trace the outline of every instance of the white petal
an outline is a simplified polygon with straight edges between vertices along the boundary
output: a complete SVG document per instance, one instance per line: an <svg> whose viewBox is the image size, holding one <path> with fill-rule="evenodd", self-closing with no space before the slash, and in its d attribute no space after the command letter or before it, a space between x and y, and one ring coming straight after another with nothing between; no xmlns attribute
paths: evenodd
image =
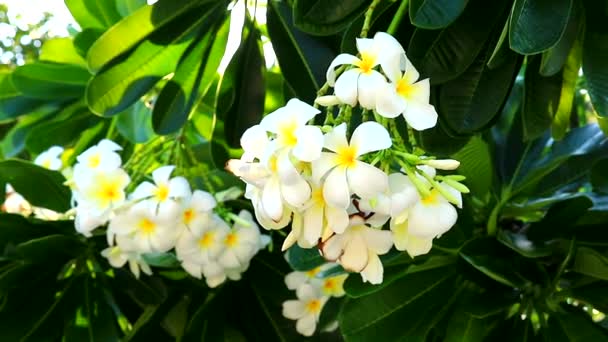
<svg viewBox="0 0 608 342"><path fill-rule="evenodd" d="M311 336L313 335L316 328L316 320L314 315L312 314L308 314L298 320L296 324L296 330L301 334L305 336Z"/></svg>
<svg viewBox="0 0 608 342"><path fill-rule="evenodd" d="M262 192L261 204L264 211L271 219L275 221L279 221L282 217L283 213L283 204L280 189L280 185L278 179L270 179L266 184Z"/></svg>
<svg viewBox="0 0 608 342"><path fill-rule="evenodd" d="M307 276L305 272L301 272L296 271L292 272L291 272L285 276L285 283L288 289L293 290L295 290L307 282L309 278Z"/></svg>
<svg viewBox="0 0 608 342"><path fill-rule="evenodd" d="M388 55L401 54L405 55L405 51L401 45L398 40L389 34L384 32L377 32L373 37L375 48L382 52L384 54Z"/></svg>
<svg viewBox="0 0 608 342"><path fill-rule="evenodd" d="M403 114L409 126L410 126L414 129L419 131L434 127L437 122L438 116L434 106L425 103L421 103L409 101L405 110Z"/></svg>
<svg viewBox="0 0 608 342"><path fill-rule="evenodd" d="M320 110L296 98L292 98L286 103L285 109L291 113L295 114L299 123L303 125L320 113Z"/></svg>
<svg viewBox="0 0 608 342"><path fill-rule="evenodd" d="M368 253L368 249L365 241L361 235L357 234L358 235L354 235L346 245L343 253L339 260L341 265L347 270L355 272L360 272L367 266L369 258Z"/></svg>
<svg viewBox="0 0 608 342"><path fill-rule="evenodd" d="M408 93L408 99L407 97L408 102L414 102L424 104L428 104L430 100L430 82L428 78L410 85L410 89Z"/></svg>
<svg viewBox="0 0 608 342"><path fill-rule="evenodd" d="M122 147L111 140L107 139L102 139L97 145L100 149L111 152L118 151L122 150Z"/></svg>
<svg viewBox="0 0 608 342"><path fill-rule="evenodd" d="M318 241L321 236L321 232L323 227L323 207L314 205L304 213L303 218L304 218L303 227L304 239L311 245L316 245Z"/></svg>
<svg viewBox="0 0 608 342"><path fill-rule="evenodd" d="M297 139L297 143L292 152L295 157L301 161L312 162L320 157L324 142L324 137L319 127L313 126L304 126L297 129L295 133Z"/></svg>
<svg viewBox="0 0 608 342"><path fill-rule="evenodd" d="M334 92L341 102L349 105L354 107L357 103L358 99L358 79L362 72L358 69L350 69L341 74L335 84L334 88Z"/></svg>
<svg viewBox="0 0 608 342"><path fill-rule="evenodd" d="M166 166L160 167L153 171L152 174L154 181L157 185L167 183L169 180L171 174L175 168L175 166L171 165Z"/></svg>
<svg viewBox="0 0 608 342"><path fill-rule="evenodd" d="M306 309L304 303L298 300L289 300L282 303L282 312L283 316L289 319L295 320L300 318L306 315Z"/></svg>
<svg viewBox="0 0 608 342"><path fill-rule="evenodd" d="M356 38L356 42L357 50L361 53L374 54L374 55L380 52L375 50L374 39L368 38Z"/></svg>
<svg viewBox="0 0 608 342"><path fill-rule="evenodd" d="M418 80L420 76L419 77L419 73L413 65L410 60L406 58L406 61L405 72L403 76L404 79L407 84L412 84Z"/></svg>
<svg viewBox="0 0 608 342"><path fill-rule="evenodd" d="M355 166L350 168L347 170L348 184L352 192L363 198L375 198L378 194L386 191L388 187L388 176L381 170L371 165L360 161L356 161Z"/></svg>
<svg viewBox="0 0 608 342"><path fill-rule="evenodd" d="M337 234L328 239L323 245L322 250L324 258L328 260L333 261L337 260L342 255L344 247L345 239L345 234Z"/></svg>
<svg viewBox="0 0 608 342"><path fill-rule="evenodd" d="M395 53L391 55L387 54L382 54L380 60L381 67L384 73L391 82L397 82L402 76L401 67L402 61L406 58L404 54L399 53Z"/></svg>
<svg viewBox="0 0 608 342"><path fill-rule="evenodd" d="M325 134L324 139L324 147L334 152L338 150L343 148L348 147L348 142L346 137L346 133L347 127L346 123L343 123L333 128L330 132Z"/></svg>
<svg viewBox="0 0 608 342"><path fill-rule="evenodd" d="M361 124L354 130L350 142L350 146L355 147L357 151L357 157L370 152L382 150L391 147L392 143L389 133L383 126L376 122L370 121Z"/></svg>
<svg viewBox="0 0 608 342"><path fill-rule="evenodd" d="M260 158L264 153L269 141L268 136L266 130L259 125L255 125L246 130L243 134L240 140L240 143L246 153L251 156L256 158Z"/></svg>
<svg viewBox="0 0 608 342"><path fill-rule="evenodd" d="M383 266L378 256L372 253L369 253L369 261L364 269L360 273L364 282L369 282L374 285L382 283L383 279Z"/></svg>
<svg viewBox="0 0 608 342"><path fill-rule="evenodd" d="M312 178L315 183L320 184L322 179L327 173L329 171L337 165L336 154L326 152L322 152L320 158L312 162L311 167L312 165Z"/></svg>
<svg viewBox="0 0 608 342"><path fill-rule="evenodd" d="M462 208L462 196L461 192L450 186L449 185L442 182L441 181L440 186L449 192L457 201L456 205L457 205L458 208Z"/></svg>
<svg viewBox="0 0 608 342"><path fill-rule="evenodd" d="M377 93L376 104L376 111L382 116L388 118L394 118L398 116L404 112L406 108L407 104L405 100L396 92L395 85L387 83L381 86L384 87Z"/></svg>
<svg viewBox="0 0 608 342"><path fill-rule="evenodd" d="M357 85L358 89L357 97L360 104L363 108L370 110L374 110L376 107L376 100L379 95L379 91L383 90L387 83L385 79L378 71L372 70L370 74L360 74Z"/></svg>
<svg viewBox="0 0 608 342"><path fill-rule="evenodd" d="M371 228L367 228L361 233L367 245L367 248L379 255L385 254L390 250L393 245L392 234L390 231Z"/></svg>
<svg viewBox="0 0 608 342"><path fill-rule="evenodd" d="M355 64L361 60L355 56L348 54L340 54L333 60L328 69L326 74L327 82L330 86L334 87L336 75L334 70L337 66L345 64Z"/></svg>
<svg viewBox="0 0 608 342"><path fill-rule="evenodd" d="M327 219L327 225L329 229L338 234L342 234L348 226L349 222L349 218L348 213L346 210L334 207L330 205L325 205L325 215Z"/></svg>
<svg viewBox="0 0 608 342"><path fill-rule="evenodd" d="M347 181L347 173L345 168L338 167L330 171L323 186L323 195L326 202L335 207L343 209L347 209L351 202L349 187Z"/></svg>
<svg viewBox="0 0 608 342"><path fill-rule="evenodd" d="M293 207L298 208L302 207L311 197L311 190L310 186L303 177L299 176L295 181L290 184L282 184L281 189L282 194L285 201L286 202Z"/></svg>
<svg viewBox="0 0 608 342"><path fill-rule="evenodd" d="M456 209L439 194L434 194L438 197L436 201L438 203L426 204L420 202L413 206L409 213L408 222L408 229L410 234L423 238L433 238L446 232L454 225L457 219L457 214Z"/></svg>
<svg viewBox="0 0 608 342"><path fill-rule="evenodd" d="M315 103L325 107L339 105L341 104L340 100L334 95L325 95L327 96L322 96L318 97L315 99Z"/></svg>
<svg viewBox="0 0 608 342"><path fill-rule="evenodd" d="M195 208L198 211L210 211L217 206L217 202L213 196L209 193L205 191L199 190L195 190L191 198L191 206Z"/></svg>
<svg viewBox="0 0 608 342"><path fill-rule="evenodd" d="M137 187L133 192L130 197L135 200L141 199L153 196L154 193L156 189L156 186L151 183L146 181L137 186Z"/></svg>
<svg viewBox="0 0 608 342"><path fill-rule="evenodd" d="M169 182L169 197L176 198L186 198L191 196L191 190L188 181L182 176L173 178Z"/></svg>

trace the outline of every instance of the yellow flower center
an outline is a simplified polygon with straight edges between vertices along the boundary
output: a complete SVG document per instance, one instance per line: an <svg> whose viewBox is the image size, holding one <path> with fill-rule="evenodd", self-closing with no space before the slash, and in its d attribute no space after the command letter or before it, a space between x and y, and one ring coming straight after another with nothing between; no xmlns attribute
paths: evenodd
<svg viewBox="0 0 608 342"><path fill-rule="evenodd" d="M101 161L101 157L99 153L95 154L94 154L88 158L88 167L91 168L96 168L100 165Z"/></svg>
<svg viewBox="0 0 608 342"><path fill-rule="evenodd" d="M104 177L100 177L98 180L98 187L96 187L96 191L95 195L99 201L101 205L105 207L107 205L112 202L121 201L123 194L121 190L121 185L118 179L108 179Z"/></svg>
<svg viewBox="0 0 608 342"><path fill-rule="evenodd" d="M368 53L361 53L361 61L357 62L355 66L358 66L362 73L368 75L372 73L373 69L376 64L376 56Z"/></svg>
<svg viewBox="0 0 608 342"><path fill-rule="evenodd" d="M337 164L340 166L347 168L353 167L355 164L357 159L356 158L357 152L356 148L352 146L347 146L349 147L343 147L338 149L337 154Z"/></svg>
<svg viewBox="0 0 608 342"><path fill-rule="evenodd" d="M190 224L194 218L195 214L192 208L188 208L190 209L186 209L183 214L183 220L186 225Z"/></svg>
<svg viewBox="0 0 608 342"><path fill-rule="evenodd" d="M315 277L320 270L320 267L317 267L305 272L306 274L309 278L311 278Z"/></svg>
<svg viewBox="0 0 608 342"><path fill-rule="evenodd" d="M45 169L50 169L51 167L51 160L49 159L45 159L42 163L42 167L47 168Z"/></svg>
<svg viewBox="0 0 608 342"><path fill-rule="evenodd" d="M407 98L411 97L413 90L414 92L414 87L405 80L405 78L403 78L396 82L396 92L402 97L407 99Z"/></svg>
<svg viewBox="0 0 608 342"><path fill-rule="evenodd" d="M421 201L423 204L428 206L437 204L439 200L440 193L435 189L433 189L429 195L421 199Z"/></svg>
<svg viewBox="0 0 608 342"><path fill-rule="evenodd" d="M297 143L297 138L295 134L297 127L297 121L293 120L285 123L279 126L278 132L278 136L282 145L287 146L294 147Z"/></svg>
<svg viewBox="0 0 608 342"><path fill-rule="evenodd" d="M158 186L155 192L155 196L157 200L157 201L162 202L166 201L168 199L169 195L169 189L167 185L163 184L162 184Z"/></svg>
<svg viewBox="0 0 608 342"><path fill-rule="evenodd" d="M329 278L325 280L323 287L326 291L333 291L337 285L335 280L331 278Z"/></svg>
<svg viewBox="0 0 608 342"><path fill-rule="evenodd" d="M306 309L311 313L316 313L320 312L321 308L321 304L320 300L316 299L309 301L306 305Z"/></svg>
<svg viewBox="0 0 608 342"><path fill-rule="evenodd" d="M205 232L198 242L199 246L203 248L208 248L214 243L215 233L216 232L209 231L207 232Z"/></svg>
<svg viewBox="0 0 608 342"><path fill-rule="evenodd" d="M139 221L138 226L138 227L142 232L146 234L150 234L154 232L156 228L156 224L148 218L144 218Z"/></svg>
<svg viewBox="0 0 608 342"><path fill-rule="evenodd" d="M233 247L237 244L238 240L238 236L234 233L229 233L226 237L224 241L225 245L229 247Z"/></svg>

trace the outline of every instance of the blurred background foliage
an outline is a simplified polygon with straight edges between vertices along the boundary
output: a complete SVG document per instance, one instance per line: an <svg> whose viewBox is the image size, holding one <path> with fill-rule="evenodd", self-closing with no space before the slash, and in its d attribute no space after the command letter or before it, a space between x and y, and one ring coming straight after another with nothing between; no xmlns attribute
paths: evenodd
<svg viewBox="0 0 608 342"><path fill-rule="evenodd" d="M0 7L0 30L12 29L11 38L1 39L3 70L0 74L0 185L9 182L34 205L59 210L69 209L69 195L62 186L64 176L13 158L30 159L51 146L61 144L77 154L104 137L117 140L142 175L151 168L136 161L144 150L174 164L199 187L220 190L239 182L222 170L227 158L240 156L238 140L243 131L294 96L312 102L325 83L324 74L331 60L341 52L356 53L354 42L363 27L365 13L371 4L377 5L370 18L372 34L397 24L395 34L422 75L431 79L432 98L441 119L437 127L415 135L419 146L430 153L457 158L472 192L466 199L456 227L436 241L431 254L414 259L394 251L385 257L385 282L378 286L363 284L358 276L351 276L345 284L347 298L329 303L321 318L321 327L339 321L339 330L314 336L318 340L482 341L486 340L607 341L608 283L608 146L603 131L608 130L608 0L497 0L490 6L482 0L352 0L330 1L311 0L239 2L200 0L161 0L150 6L140 0L65 0L77 24L63 37L50 37L44 29L47 18L23 29L10 21L5 7ZM125 270L113 270L99 254L105 242L101 237L85 240L75 234L72 221L50 222L1 213L0 222L0 336L3 341L113 340L298 340L293 323L281 317L281 302L293 296L283 285L283 276L292 269L307 270L323 262L316 251L291 248L286 259L276 249L283 237L274 233L274 247L256 257L244 279L211 291L203 283L185 275L170 257L150 261L157 274L137 280ZM212 174L213 184L206 184L199 174Z"/></svg>

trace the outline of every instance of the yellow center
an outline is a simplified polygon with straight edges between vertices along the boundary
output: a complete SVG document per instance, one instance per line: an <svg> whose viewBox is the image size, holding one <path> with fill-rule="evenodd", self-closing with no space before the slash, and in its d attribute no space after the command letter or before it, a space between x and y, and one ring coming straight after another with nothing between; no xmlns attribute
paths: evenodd
<svg viewBox="0 0 608 342"><path fill-rule="evenodd" d="M194 218L195 214L193 210L194 209L188 208L190 209L186 209L183 214L183 220L185 224L190 224Z"/></svg>
<svg viewBox="0 0 608 342"><path fill-rule="evenodd" d="M321 304L320 300L316 299L309 301L306 305L306 309L311 313L318 313L321 309Z"/></svg>
<svg viewBox="0 0 608 342"><path fill-rule="evenodd" d="M224 241L225 245L232 247L236 245L238 241L238 236L234 233L229 233L226 237Z"/></svg>
<svg viewBox="0 0 608 342"><path fill-rule="evenodd" d="M165 201L168 199L169 195L169 189L167 185L166 185L163 184L158 186L155 192L155 196L158 201L161 202Z"/></svg>
<svg viewBox="0 0 608 342"><path fill-rule="evenodd" d="M45 169L50 169L51 167L51 160L49 159L45 159L42 163L42 167L47 168Z"/></svg>
<svg viewBox="0 0 608 342"><path fill-rule="evenodd" d="M280 125L278 130L279 134L278 134L280 141L281 145L293 147L297 144L297 138L295 134L297 127L297 123L294 119L290 122L287 122Z"/></svg>
<svg viewBox="0 0 608 342"><path fill-rule="evenodd" d="M413 90L414 92L414 87L405 80L405 78L403 78L396 82L396 91L401 97L406 98L406 99L411 97Z"/></svg>
<svg viewBox="0 0 608 342"><path fill-rule="evenodd" d="M96 168L100 165L101 161L101 158L99 154L95 154L91 156L90 156L88 160L88 164L89 168Z"/></svg>
<svg viewBox="0 0 608 342"><path fill-rule="evenodd" d="M320 267L317 267L308 271L306 271L306 275L310 278L311 278L315 277L320 270Z"/></svg>
<svg viewBox="0 0 608 342"><path fill-rule="evenodd" d="M146 234L150 234L154 232L156 228L156 226L154 222L147 218L144 218L139 221L138 226L138 227L142 232Z"/></svg>
<svg viewBox="0 0 608 342"><path fill-rule="evenodd" d="M326 279L323 286L325 290L330 291L334 290L336 286L336 283L334 279L328 278L330 279Z"/></svg>
<svg viewBox="0 0 608 342"><path fill-rule="evenodd" d="M357 159L356 158L357 152L356 148L352 146L348 146L348 147L339 148L337 152L337 164L340 166L347 168L353 167L355 164Z"/></svg>
<svg viewBox="0 0 608 342"><path fill-rule="evenodd" d="M325 203L324 197L323 194L323 189L322 188L316 189L312 192L312 201L318 205L324 205Z"/></svg>
<svg viewBox="0 0 608 342"><path fill-rule="evenodd" d="M95 194L101 205L105 206L112 202L116 202L121 200L123 195L121 188L120 183L117 178L115 180L104 178L100 178L98 181L98 186Z"/></svg>
<svg viewBox="0 0 608 342"><path fill-rule="evenodd" d="M376 56L368 53L361 53L361 61L360 61L355 64L358 66L362 73L367 75L371 74L376 63Z"/></svg>
<svg viewBox="0 0 608 342"><path fill-rule="evenodd" d="M421 201L423 204L428 206L431 205L437 204L439 199L440 194L439 193L436 189L433 189L429 195L421 199Z"/></svg>
<svg viewBox="0 0 608 342"><path fill-rule="evenodd" d="M208 231L210 232L205 232L198 242L200 247L207 248L208 248L213 244L215 236L215 232L214 232Z"/></svg>

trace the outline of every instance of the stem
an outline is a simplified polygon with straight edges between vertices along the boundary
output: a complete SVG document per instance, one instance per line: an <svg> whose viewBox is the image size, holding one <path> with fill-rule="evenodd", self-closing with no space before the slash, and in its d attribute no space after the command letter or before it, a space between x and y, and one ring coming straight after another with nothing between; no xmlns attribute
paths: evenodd
<svg viewBox="0 0 608 342"><path fill-rule="evenodd" d="M373 13L378 5L382 0L374 0L370 5L367 10L365 14L365 17L363 26L360 35L361 38L366 38L372 23L371 24Z"/></svg>
<svg viewBox="0 0 608 342"><path fill-rule="evenodd" d="M498 216L500 211L504 205L505 204L501 199L496 205L493 209L488 219L487 224L487 228L486 228L488 236L495 236L497 232L497 228Z"/></svg>
<svg viewBox="0 0 608 342"><path fill-rule="evenodd" d="M407 12L408 4L409 0L401 0L401 3L387 30L387 33L391 35L395 35L394 34L398 28L402 20L402 18Z"/></svg>
<svg viewBox="0 0 608 342"><path fill-rule="evenodd" d="M106 134L106 139L112 140L113 137L116 131L117 119L117 117L114 117L111 121L110 125Z"/></svg>
<svg viewBox="0 0 608 342"><path fill-rule="evenodd" d="M562 263L561 263L557 272L554 279L553 278L552 287L553 289L557 289L557 286L560 278L564 272L572 257L574 253L574 248L576 244L576 238L573 238L571 241L568 252Z"/></svg>

